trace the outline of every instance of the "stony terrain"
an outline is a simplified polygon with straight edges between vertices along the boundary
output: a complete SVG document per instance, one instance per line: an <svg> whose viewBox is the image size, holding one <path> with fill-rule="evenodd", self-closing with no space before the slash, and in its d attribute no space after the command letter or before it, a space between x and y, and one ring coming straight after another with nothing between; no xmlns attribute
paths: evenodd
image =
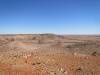
<svg viewBox="0 0 100 75"><path fill-rule="evenodd" d="M100 75L100 36L98 35L64 35L46 34L19 34L15 35L0 35L0 75Z"/></svg>

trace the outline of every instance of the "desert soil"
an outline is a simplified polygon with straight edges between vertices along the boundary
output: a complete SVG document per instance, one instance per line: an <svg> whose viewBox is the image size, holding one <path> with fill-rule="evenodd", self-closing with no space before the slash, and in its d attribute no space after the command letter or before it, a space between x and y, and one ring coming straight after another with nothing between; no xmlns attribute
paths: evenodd
<svg viewBox="0 0 100 75"><path fill-rule="evenodd" d="M0 35L0 75L100 75L100 36L98 35L64 35L46 34L20 34L16 35Z"/></svg>

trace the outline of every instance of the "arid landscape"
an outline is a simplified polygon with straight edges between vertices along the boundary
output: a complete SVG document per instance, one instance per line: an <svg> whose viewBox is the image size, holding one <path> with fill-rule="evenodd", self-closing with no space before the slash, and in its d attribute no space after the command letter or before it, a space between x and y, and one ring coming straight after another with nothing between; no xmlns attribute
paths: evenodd
<svg viewBox="0 0 100 75"><path fill-rule="evenodd" d="M18 34L14 35L0 35L0 75L100 75L100 36L98 35L64 35L46 34Z"/></svg>

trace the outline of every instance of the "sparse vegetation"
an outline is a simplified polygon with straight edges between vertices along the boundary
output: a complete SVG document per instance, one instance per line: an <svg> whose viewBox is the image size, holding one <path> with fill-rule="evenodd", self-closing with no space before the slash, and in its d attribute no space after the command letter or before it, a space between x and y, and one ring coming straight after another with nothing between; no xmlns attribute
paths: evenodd
<svg viewBox="0 0 100 75"><path fill-rule="evenodd" d="M100 69L98 65L99 65L100 61L100 42L96 42L100 40L98 39L89 39L94 37L96 36L93 36L86 38L82 38L82 40L78 35L77 37L53 35L45 34L37 35L18 35L11 37L13 36L4 36L0 37L0 71L3 70L0 73L0 75L99 75L100 73L99 69ZM35 40L35 44L34 42ZM17 72L18 70L18 74ZM96 37L97 38L97 35ZM14 37L16 38L13 38Z"/></svg>

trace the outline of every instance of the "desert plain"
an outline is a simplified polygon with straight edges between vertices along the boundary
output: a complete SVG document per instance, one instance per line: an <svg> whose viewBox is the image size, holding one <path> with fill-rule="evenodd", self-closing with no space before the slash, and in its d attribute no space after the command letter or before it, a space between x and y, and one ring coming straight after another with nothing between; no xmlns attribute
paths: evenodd
<svg viewBox="0 0 100 75"><path fill-rule="evenodd" d="M100 35L65 35L47 34L18 34L6 35L2 34L1 36L0 34L0 75L100 75Z"/></svg>

